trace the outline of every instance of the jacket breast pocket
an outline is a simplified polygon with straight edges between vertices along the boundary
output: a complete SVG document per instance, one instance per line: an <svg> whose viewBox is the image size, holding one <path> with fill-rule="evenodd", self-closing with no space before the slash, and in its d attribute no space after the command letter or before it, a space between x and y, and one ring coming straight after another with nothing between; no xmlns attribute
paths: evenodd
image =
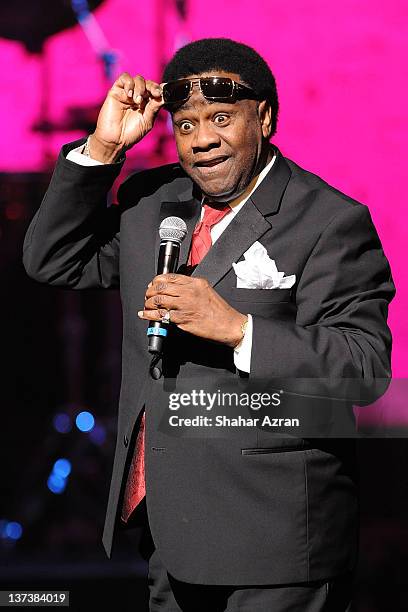
<svg viewBox="0 0 408 612"><path fill-rule="evenodd" d="M268 318L273 317L285 320L292 320L295 318L296 308L295 303L291 298L292 293L291 289L247 289L233 288L227 300L235 309L244 314L250 313L256 315Z"/></svg>
<svg viewBox="0 0 408 612"><path fill-rule="evenodd" d="M231 294L231 299L234 301L241 301L251 303L265 303L270 304L291 302L292 289L255 289L239 288L233 287Z"/></svg>

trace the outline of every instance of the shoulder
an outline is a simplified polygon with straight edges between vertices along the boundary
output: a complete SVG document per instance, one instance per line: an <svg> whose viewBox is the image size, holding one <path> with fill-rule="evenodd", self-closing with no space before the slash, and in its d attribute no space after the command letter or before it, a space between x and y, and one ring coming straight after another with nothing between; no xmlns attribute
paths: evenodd
<svg viewBox="0 0 408 612"><path fill-rule="evenodd" d="M287 203L287 209L291 211L290 218L298 219L304 231L308 233L313 248L330 243L330 249L343 248L346 244L350 247L355 247L374 248L378 249L382 248L378 234L373 222L368 206L342 192L317 175L302 168L293 161L286 159L291 171L291 176L285 196Z"/></svg>
<svg viewBox="0 0 408 612"><path fill-rule="evenodd" d="M356 214L366 214L368 211L367 206L344 193L327 182L320 176L301 167L290 159L284 158L291 171L291 177L286 194L287 198L291 201L298 207L313 214L322 223L329 222L339 215Z"/></svg>

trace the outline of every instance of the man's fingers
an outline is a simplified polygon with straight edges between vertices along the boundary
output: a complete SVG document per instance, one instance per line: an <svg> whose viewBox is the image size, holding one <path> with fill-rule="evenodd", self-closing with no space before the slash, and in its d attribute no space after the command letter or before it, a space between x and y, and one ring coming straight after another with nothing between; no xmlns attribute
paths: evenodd
<svg viewBox="0 0 408 612"><path fill-rule="evenodd" d="M173 274L163 274L155 277L149 284L146 290L145 299L147 299L157 295L165 295L175 297L180 297L182 292L185 291L186 286L191 285L191 278L183 275Z"/></svg>
<svg viewBox="0 0 408 612"><path fill-rule="evenodd" d="M165 281L153 282L147 289L145 295L146 299L159 294L167 295L174 297L180 297L180 290L182 286L180 283L172 283Z"/></svg>
<svg viewBox="0 0 408 612"><path fill-rule="evenodd" d="M195 292L194 291L204 284L204 288L208 286L208 282L204 279L198 278L193 278L181 274L170 273L166 274L157 275L148 285L145 295L146 299L159 294L175 297L179 297L189 295L185 292L187 291Z"/></svg>
<svg viewBox="0 0 408 612"><path fill-rule="evenodd" d="M160 86L156 82L149 80L145 80L141 75L137 75L133 77L134 84L133 93L133 100L139 107L143 107L152 99L159 103L162 98Z"/></svg>
<svg viewBox="0 0 408 612"><path fill-rule="evenodd" d="M148 94L146 88L146 82L144 78L140 75L135 75L133 78L134 85L133 86L133 99L134 103L140 106L142 104L144 99L148 97Z"/></svg>
<svg viewBox="0 0 408 612"><path fill-rule="evenodd" d="M153 101L158 104L157 111L163 103L161 86L157 83L151 80L146 80L143 76L139 75L133 76L126 72L123 72L118 78L112 86L111 90L123 103L134 104L143 110L149 101Z"/></svg>
<svg viewBox="0 0 408 612"><path fill-rule="evenodd" d="M126 72L121 74L112 86L110 91L117 100L124 104L133 104L133 96L134 84L133 77L128 73Z"/></svg>
<svg viewBox="0 0 408 612"><path fill-rule="evenodd" d="M167 311L164 309L161 309L157 310L143 310L138 312L138 316L143 319L153 321L161 321L163 317Z"/></svg>
<svg viewBox="0 0 408 612"><path fill-rule="evenodd" d="M169 310L160 308L155 310L143 310L138 312L138 317L145 320L156 321L161 321L164 316ZM179 321L179 313L175 310L170 310L170 322L171 322L177 325Z"/></svg>
<svg viewBox="0 0 408 612"><path fill-rule="evenodd" d="M124 71L118 78L113 85L112 89L118 88L123 89L126 97L131 98L133 97L134 84L134 80L132 76L128 73Z"/></svg>
<svg viewBox="0 0 408 612"><path fill-rule="evenodd" d="M146 80L146 88L149 93L155 98L160 99L162 96L162 89L160 85L160 84L151 80Z"/></svg>
<svg viewBox="0 0 408 612"><path fill-rule="evenodd" d="M164 308L168 310L173 309L177 309L178 305L178 301L175 297L167 295L157 294L151 297L147 298L144 306L145 310L153 309Z"/></svg>
<svg viewBox="0 0 408 612"><path fill-rule="evenodd" d="M155 284L165 283L170 284L181 284L179 285L191 284L194 280L190 277L185 275L173 273L169 273L165 274L156 275L148 286L149 287Z"/></svg>

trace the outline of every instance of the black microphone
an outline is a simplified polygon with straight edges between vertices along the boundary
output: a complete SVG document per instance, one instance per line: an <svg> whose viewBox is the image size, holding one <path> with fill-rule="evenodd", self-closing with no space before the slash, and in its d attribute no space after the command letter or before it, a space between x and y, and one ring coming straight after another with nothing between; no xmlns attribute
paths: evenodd
<svg viewBox="0 0 408 612"><path fill-rule="evenodd" d="M164 219L160 224L159 233L161 240L160 244L157 268L157 275L162 274L175 272L178 267L180 249L180 245L187 233L187 227L183 219L171 216ZM160 321L158 322L150 322L147 332L148 340L148 350L151 354L158 355L162 354L164 341L168 332L168 323Z"/></svg>

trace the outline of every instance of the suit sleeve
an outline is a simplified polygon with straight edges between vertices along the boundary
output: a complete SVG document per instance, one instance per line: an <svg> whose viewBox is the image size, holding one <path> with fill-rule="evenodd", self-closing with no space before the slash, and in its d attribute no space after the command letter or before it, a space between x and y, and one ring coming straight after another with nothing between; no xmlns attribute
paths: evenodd
<svg viewBox="0 0 408 612"><path fill-rule="evenodd" d="M373 378L386 379L391 376L390 356L392 339L387 323L388 305L395 293L389 265L367 208L362 205L350 205L335 216L320 235L307 260L297 286L296 297L297 314L295 322L253 316L253 339L251 369L251 377L293 379L297 377L309 379L315 378L332 379L334 384L342 378L365 381L359 388L350 390L352 395L357 393L368 401L375 399L380 393L372 388Z"/></svg>
<svg viewBox="0 0 408 612"><path fill-rule="evenodd" d="M52 285L76 289L91 288L114 288L119 287L120 211L117 205L107 207L107 195L122 167L122 163L89 167L81 166L67 159L66 155L70 149L78 145L78 141L63 148L61 152L48 189L39 209L33 218L26 233L23 246L23 263L28 275L35 280Z"/></svg>

